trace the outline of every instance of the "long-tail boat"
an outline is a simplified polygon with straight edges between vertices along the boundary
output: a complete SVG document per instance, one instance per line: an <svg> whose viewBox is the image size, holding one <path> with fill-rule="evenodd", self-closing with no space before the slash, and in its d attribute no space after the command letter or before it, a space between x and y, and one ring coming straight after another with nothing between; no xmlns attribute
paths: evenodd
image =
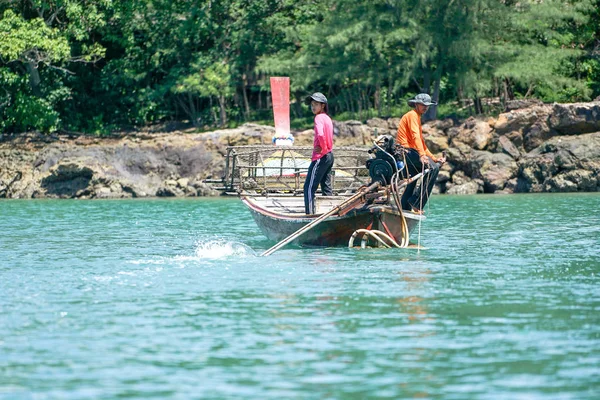
<svg viewBox="0 0 600 400"><path fill-rule="evenodd" d="M403 175L402 157L391 136L381 136L371 148L349 147L335 147L334 152L335 159L332 177L333 196L324 196L318 191L316 197L316 213L312 215L305 214L303 191L304 178L308 169L312 147L290 146L234 146L227 148L225 175L220 189L229 194L237 195L248 209L262 233L274 242L290 238L286 243L315 246L353 246L355 239L361 238L361 246L408 247L410 232L426 217L400 209L400 199L405 185L419 176L409 178Z"/></svg>
<svg viewBox="0 0 600 400"><path fill-rule="evenodd" d="M274 146L237 146L227 148L225 172L221 189L230 194L238 195L251 213L257 225L267 238L280 242L262 255L267 255L288 243L318 246L353 246L356 238L361 237L361 248L370 242L376 246L397 247L408 247L410 232L426 217L401 210L400 199L406 185L412 180L418 179L422 174L412 177L406 176L404 165L403 149L395 145L393 136L383 135L376 139L372 148L334 147L334 166L332 172L333 196L324 196L318 192L315 200L317 213L307 216L304 205L303 186L313 148L293 146L293 137L290 132L289 99L289 77L270 77L275 127Z"/></svg>

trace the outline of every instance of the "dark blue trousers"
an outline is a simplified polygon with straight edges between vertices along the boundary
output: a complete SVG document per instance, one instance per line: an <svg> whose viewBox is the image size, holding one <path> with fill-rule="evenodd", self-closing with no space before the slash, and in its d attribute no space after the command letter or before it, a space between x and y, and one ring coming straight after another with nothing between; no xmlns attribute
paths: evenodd
<svg viewBox="0 0 600 400"><path fill-rule="evenodd" d="M316 214L315 195L319 184L321 187L322 194L329 196L333 194L333 189L331 183L331 172L334 160L334 157L332 151L321 158L310 163L304 186L304 194L305 210L306 214Z"/></svg>
<svg viewBox="0 0 600 400"><path fill-rule="evenodd" d="M419 153L413 149L408 149L406 156L406 167L403 176L404 178L411 177L421 172L425 169L429 168L430 172L424 176L421 186L415 188L418 180L411 183L407 186L401 199L401 205L404 210L409 210L413 207L420 210L423 209L430 196L438 176L440 165L434 162L430 159L428 165L423 166L420 160ZM408 176L405 174L408 170Z"/></svg>

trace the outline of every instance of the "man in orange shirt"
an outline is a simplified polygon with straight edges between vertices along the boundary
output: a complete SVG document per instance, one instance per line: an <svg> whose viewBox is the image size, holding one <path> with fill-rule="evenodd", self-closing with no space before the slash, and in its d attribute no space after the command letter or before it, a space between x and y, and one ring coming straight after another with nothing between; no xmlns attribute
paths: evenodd
<svg viewBox="0 0 600 400"><path fill-rule="evenodd" d="M410 176L413 176L427 169L431 170L424 176L421 186L415 191L416 182L413 182L407 186L401 200L401 204L403 209L412 211L419 214L423 214L423 209L429 198L438 175L440 166L446 161L445 155L437 159L428 149L423 138L421 120L421 116L426 113L430 105L437 105L437 103L431 101L431 97L425 93L421 93L408 101L409 106L414 108L405 114L400 121L397 132L396 143L407 149L406 158L406 167Z"/></svg>

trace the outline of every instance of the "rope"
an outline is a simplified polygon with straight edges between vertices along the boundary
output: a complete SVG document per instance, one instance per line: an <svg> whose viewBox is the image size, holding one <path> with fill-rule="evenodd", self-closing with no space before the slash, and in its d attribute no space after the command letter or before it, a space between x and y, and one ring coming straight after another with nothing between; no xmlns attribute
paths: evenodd
<svg viewBox="0 0 600 400"><path fill-rule="evenodd" d="M423 194L425 181L424 176L421 176L421 181L419 185L420 187L420 191L419 208L420 212L423 212ZM418 238L417 242L418 248L417 252L419 255L421 246L420 247L421 232L422 218L419 218L418 229ZM422 174L424 174L425 166L425 164L421 163L422 165Z"/></svg>
<svg viewBox="0 0 600 400"><path fill-rule="evenodd" d="M395 247L396 248L407 248L409 244L409 236L408 225L402 211L401 202L401 193L399 189L401 179L401 171L397 171L392 177L390 181L390 191L401 218L401 239L399 244L392 235L379 230L359 229L353 233L349 240L348 247L353 249L355 240L358 235L362 234L361 244L361 248L366 248L369 238L373 239L378 243L387 248Z"/></svg>
<svg viewBox="0 0 600 400"><path fill-rule="evenodd" d="M406 220L402 211L401 200L400 201L402 195L399 190L399 186L401 178L401 171L399 171L392 176L390 187L394 201L398 210L400 214L402 235L401 246L403 248L407 247L409 243L409 237L408 226ZM402 192L403 193L405 189L405 186Z"/></svg>
<svg viewBox="0 0 600 400"><path fill-rule="evenodd" d="M368 236L374 238L377 242L381 244L387 248L391 248L392 246L396 248L401 248L401 246L390 236L384 232L377 230L359 229L354 232L351 237L349 241L348 247L353 248L355 239L359 234L363 234L361 241L361 248L366 248ZM391 244L391 246L386 243L383 239L388 240Z"/></svg>

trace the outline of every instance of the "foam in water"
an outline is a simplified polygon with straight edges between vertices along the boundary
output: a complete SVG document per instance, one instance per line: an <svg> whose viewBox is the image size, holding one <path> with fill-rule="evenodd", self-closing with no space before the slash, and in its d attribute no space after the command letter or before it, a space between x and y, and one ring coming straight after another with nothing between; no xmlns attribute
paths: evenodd
<svg viewBox="0 0 600 400"><path fill-rule="evenodd" d="M257 254L251 248L244 244L237 242L222 240L213 240L206 242L197 242L196 247L195 254L197 258L206 259L217 259L226 258L232 256L254 256Z"/></svg>

